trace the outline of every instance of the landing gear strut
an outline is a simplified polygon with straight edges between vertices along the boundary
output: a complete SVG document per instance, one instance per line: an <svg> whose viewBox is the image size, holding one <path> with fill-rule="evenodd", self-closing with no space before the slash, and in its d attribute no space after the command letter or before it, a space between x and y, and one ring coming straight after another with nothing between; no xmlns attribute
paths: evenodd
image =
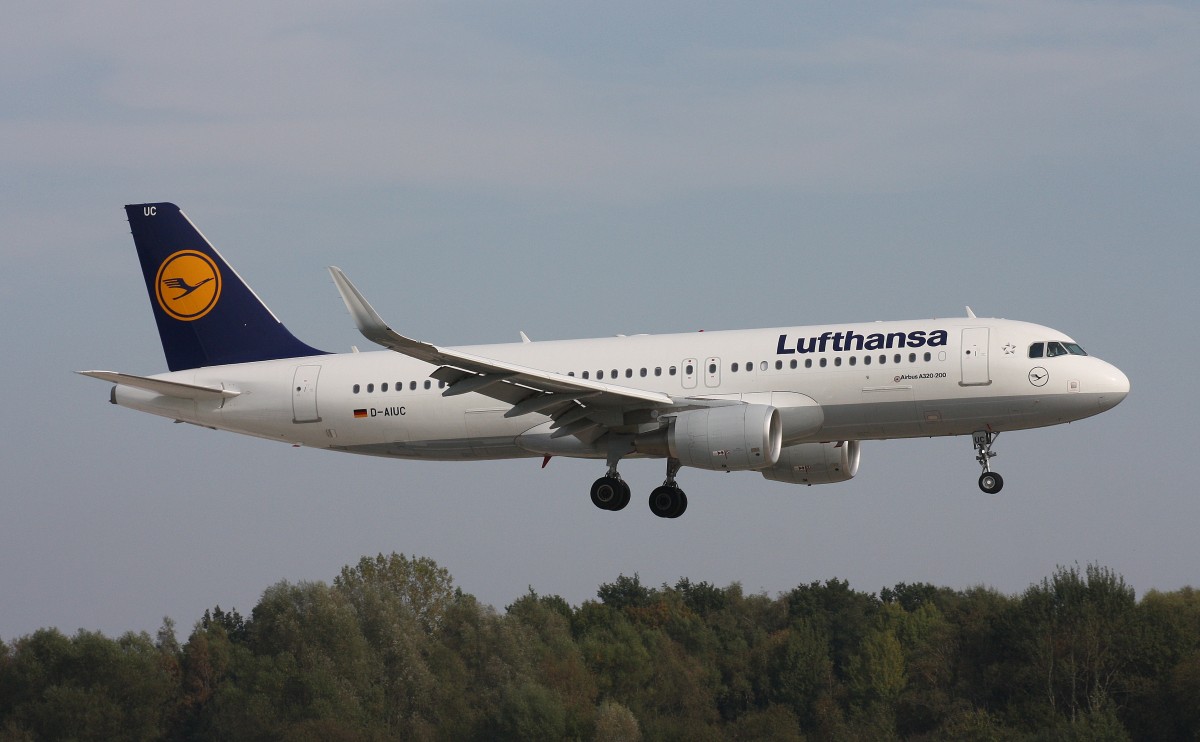
<svg viewBox="0 0 1200 742"><path fill-rule="evenodd" d="M680 460L668 456L667 463L667 475L663 485L654 489L649 498L649 507L656 516L664 518L678 518L687 509L687 498L683 491L679 488L675 480L675 476L681 466Z"/></svg>
<svg viewBox="0 0 1200 742"><path fill-rule="evenodd" d="M631 491L629 486L620 476L617 469L618 462L627 449L627 442L615 437L610 441L607 459L608 470L606 475L596 480L591 487L590 496L594 505L602 510L618 511L624 508L629 502L631 498Z"/></svg>
<svg viewBox="0 0 1200 742"><path fill-rule="evenodd" d="M973 435L973 444L977 453L976 458L983 470L978 482L980 489L987 494L996 494L1003 488L1003 479L1000 474L991 471L990 459L998 454L991 450L992 443L998 438L999 433L988 431L976 431Z"/></svg>

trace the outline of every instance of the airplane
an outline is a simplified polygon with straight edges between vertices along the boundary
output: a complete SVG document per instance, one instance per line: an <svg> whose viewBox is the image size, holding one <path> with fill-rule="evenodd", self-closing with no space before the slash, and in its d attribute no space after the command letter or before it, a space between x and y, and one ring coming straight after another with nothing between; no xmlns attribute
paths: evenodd
<svg viewBox="0 0 1200 742"><path fill-rule="evenodd" d="M460 461L530 457L573 457L606 461L607 471L592 484L589 497L600 510L621 511L631 500L631 488L618 471L619 461L635 457L665 459L666 479L650 493L649 508L657 517L677 518L687 509L687 498L675 479L682 466L715 471L756 471L769 480L800 485L842 483L857 475L862 440L971 435L983 493L999 493L1004 479L990 467L999 433L1066 423L1099 414L1119 404L1129 393L1130 381L1117 367L1092 356L1063 332L1027 322L977 317L967 306L966 317L541 341L454 347L419 341L393 331L339 268L327 269L361 334L386 350L330 354L299 341L277 318L174 203L145 203L125 207L170 372L146 376L96 370L77 372L112 383L110 403L188 423L313 448L395 458Z"/></svg>

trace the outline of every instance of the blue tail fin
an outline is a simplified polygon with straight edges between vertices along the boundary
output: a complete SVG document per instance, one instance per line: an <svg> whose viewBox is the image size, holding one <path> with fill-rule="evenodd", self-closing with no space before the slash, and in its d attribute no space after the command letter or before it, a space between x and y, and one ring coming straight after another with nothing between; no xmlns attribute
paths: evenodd
<svg viewBox="0 0 1200 742"><path fill-rule="evenodd" d="M125 207L169 369L175 371L205 366L318 355L322 353L295 338L225 261L175 204L168 203L129 205Z"/></svg>

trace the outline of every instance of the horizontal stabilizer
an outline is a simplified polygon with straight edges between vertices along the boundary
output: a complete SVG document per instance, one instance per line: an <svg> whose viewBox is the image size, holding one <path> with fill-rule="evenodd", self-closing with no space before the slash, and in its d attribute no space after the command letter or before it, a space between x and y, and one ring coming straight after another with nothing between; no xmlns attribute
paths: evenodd
<svg viewBox="0 0 1200 742"><path fill-rule="evenodd" d="M241 392L217 388L183 383L108 371L91 370L76 372L82 375L125 386L136 388L166 396L195 400L206 400L236 397Z"/></svg>

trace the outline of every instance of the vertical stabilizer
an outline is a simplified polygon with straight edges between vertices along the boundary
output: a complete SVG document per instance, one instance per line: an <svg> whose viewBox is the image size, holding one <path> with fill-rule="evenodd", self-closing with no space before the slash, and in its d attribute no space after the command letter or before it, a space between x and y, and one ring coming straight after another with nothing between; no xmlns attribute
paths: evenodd
<svg viewBox="0 0 1200 742"><path fill-rule="evenodd" d="M176 205L169 203L134 204L125 207L169 369L173 371L206 366L318 355L322 353L294 337L228 264Z"/></svg>

